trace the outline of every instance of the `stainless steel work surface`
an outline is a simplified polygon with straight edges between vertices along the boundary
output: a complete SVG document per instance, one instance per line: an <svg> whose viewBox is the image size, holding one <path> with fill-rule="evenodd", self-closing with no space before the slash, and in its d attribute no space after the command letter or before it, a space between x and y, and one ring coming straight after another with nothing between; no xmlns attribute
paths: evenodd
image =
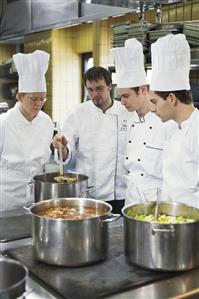
<svg viewBox="0 0 199 299"><path fill-rule="evenodd" d="M34 258L31 245L20 247L15 249L11 249L6 252L9 256L24 263L28 267L31 277L45 284L46 288L54 293L56 292L58 295L68 299L85 299L102 298L109 295L123 292L130 289L144 286L148 284L176 276L183 275L180 273L158 272L145 270L132 265L128 264L124 256L123 227L114 227L110 229L110 248L107 260L94 265L83 267L73 268L52 266L36 261Z"/></svg>
<svg viewBox="0 0 199 299"><path fill-rule="evenodd" d="M12 214L11 213L6 215L1 214L0 219L0 243L4 243L7 242L26 238L30 237L31 233L31 215L27 214L22 214L18 212L17 214L17 212Z"/></svg>
<svg viewBox="0 0 199 299"><path fill-rule="evenodd" d="M191 299L199 299L199 267L190 271L187 271L177 276L163 280L138 288L130 290L114 295L109 296L105 299L131 299L129 298L138 299L182 299L188 298Z"/></svg>

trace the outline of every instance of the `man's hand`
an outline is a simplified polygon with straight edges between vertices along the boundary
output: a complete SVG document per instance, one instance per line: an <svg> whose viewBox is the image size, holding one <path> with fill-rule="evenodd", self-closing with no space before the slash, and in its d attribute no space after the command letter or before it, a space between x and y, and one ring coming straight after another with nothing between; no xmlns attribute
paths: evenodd
<svg viewBox="0 0 199 299"><path fill-rule="evenodd" d="M68 149L67 146L68 142L67 138L63 135L56 134L53 139L52 144L54 147L54 148L58 149L59 152L60 144L60 142L62 146L63 158L64 162L67 159L69 151L68 153Z"/></svg>

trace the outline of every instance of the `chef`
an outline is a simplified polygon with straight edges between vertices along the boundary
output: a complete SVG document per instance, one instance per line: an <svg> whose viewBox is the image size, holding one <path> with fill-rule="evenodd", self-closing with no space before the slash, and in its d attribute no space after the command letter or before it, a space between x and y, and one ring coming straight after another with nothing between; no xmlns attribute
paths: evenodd
<svg viewBox="0 0 199 299"><path fill-rule="evenodd" d="M85 73L83 78L90 100L81 104L73 110L68 113L64 122L62 129L62 136L58 135L54 137L54 146L59 149L59 141L62 140L63 151L63 155L66 164L70 162L70 159L75 159L76 163L76 171L89 177L88 181L90 186L94 186L95 190L91 194L92 198L103 200L109 202L113 208L113 212L119 213L124 204L125 191L126 187L125 176L125 170L123 166L123 161L126 138L127 130L127 119L132 115L122 107L119 102L112 99L110 94L112 87L112 82L110 74L105 68L98 66L94 66Z"/></svg>
<svg viewBox="0 0 199 299"><path fill-rule="evenodd" d="M44 165L49 159L51 154L50 146L53 133L53 124L51 118L41 110L46 100L46 87L45 74L48 68L49 54L43 51L35 51L34 53L26 54L19 53L12 56L15 63L17 71L19 75L18 90L16 97L18 101L13 108L0 115L0 211L15 209L34 201L34 198L29 185L35 175L42 173Z"/></svg>
<svg viewBox="0 0 199 299"><path fill-rule="evenodd" d="M164 142L169 138L174 128L174 123L163 124L160 120L154 113L150 112L151 105L150 101L146 75L144 67L144 57L142 44L134 38L132 38L125 41L125 45L126 46L112 49L112 53L115 63L117 79L117 92L121 99L121 104L125 106L128 111L135 111L128 126L128 135L126 153L124 164L127 171L127 188L125 205L145 201L156 200L157 196L157 190L162 188L162 154Z"/></svg>
<svg viewBox="0 0 199 299"><path fill-rule="evenodd" d="M189 82L190 60L190 48L185 36L181 34L174 35L170 34L159 39L151 46L152 58L152 75L150 88L151 92L152 111L156 113L164 123L172 119L177 123L177 130L165 147L163 158L163 192L165 200L170 200L188 204L195 207L199 208L199 111L194 107Z"/></svg>

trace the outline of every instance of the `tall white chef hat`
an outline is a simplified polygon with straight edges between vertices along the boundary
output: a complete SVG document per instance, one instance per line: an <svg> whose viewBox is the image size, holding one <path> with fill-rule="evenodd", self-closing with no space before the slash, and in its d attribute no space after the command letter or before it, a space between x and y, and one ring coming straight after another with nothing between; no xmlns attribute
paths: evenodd
<svg viewBox="0 0 199 299"><path fill-rule="evenodd" d="M190 88L189 80L190 62L190 48L188 43L184 34L176 34L178 35L169 34L169 35L159 38L156 42L151 45L152 65L152 71L150 87L151 90L162 91L168 91L189 90Z"/></svg>
<svg viewBox="0 0 199 299"><path fill-rule="evenodd" d="M20 53L13 55L13 59L15 63L17 71L19 75L18 90L20 92L46 92L46 86L45 73L47 72L50 55L47 53L43 51L38 50L34 52L29 54L24 54Z"/></svg>
<svg viewBox="0 0 199 299"><path fill-rule="evenodd" d="M134 38L130 38L132 39L128 39L125 41L125 45L124 47L120 47L114 48L111 50L115 64L117 80L117 87L120 88L126 88L137 87L142 85L147 84L146 71L145 73L144 64L144 57L142 44L136 39Z"/></svg>

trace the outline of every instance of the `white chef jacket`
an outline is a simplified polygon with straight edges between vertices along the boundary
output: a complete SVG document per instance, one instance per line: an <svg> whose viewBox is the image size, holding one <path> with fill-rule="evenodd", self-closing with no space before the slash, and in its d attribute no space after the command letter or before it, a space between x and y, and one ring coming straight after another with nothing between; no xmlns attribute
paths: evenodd
<svg viewBox="0 0 199 299"><path fill-rule="evenodd" d="M131 117L132 113L128 112L118 101L114 101L113 104L105 113L90 100L79 105L76 109L69 113L63 125L62 132L69 140L69 144L68 144L70 155L76 159L76 171L89 177L88 182L89 186L94 186L95 190L89 196L94 198L107 201L117 199L124 199L126 186L125 171L123 163L124 159L124 152L126 143L127 125L127 120Z"/></svg>
<svg viewBox="0 0 199 299"><path fill-rule="evenodd" d="M187 120L183 121L175 133L169 141L165 148L163 158L163 175L164 179L163 184L163 192L165 200L171 200L175 202L179 202L183 203L199 208L199 112L196 108Z"/></svg>
<svg viewBox="0 0 199 299"><path fill-rule="evenodd" d="M164 144L166 141L177 127L173 120L166 123L161 122L161 119L154 113L148 112L141 120L136 112L130 122L130 127L128 124L128 133L126 157L124 164L127 171L127 188L125 205L136 203L147 200L148 201L157 199L157 188L162 189L162 156Z"/></svg>
<svg viewBox="0 0 199 299"><path fill-rule="evenodd" d="M30 123L21 113L19 109L20 102L17 102L13 108L0 115L0 210L9 210L21 207L24 205L34 201L34 194L30 194L31 188L27 185L35 175L42 173L44 164L49 161L51 153L50 146L53 134L53 122L47 114L41 111L38 114Z"/></svg>

